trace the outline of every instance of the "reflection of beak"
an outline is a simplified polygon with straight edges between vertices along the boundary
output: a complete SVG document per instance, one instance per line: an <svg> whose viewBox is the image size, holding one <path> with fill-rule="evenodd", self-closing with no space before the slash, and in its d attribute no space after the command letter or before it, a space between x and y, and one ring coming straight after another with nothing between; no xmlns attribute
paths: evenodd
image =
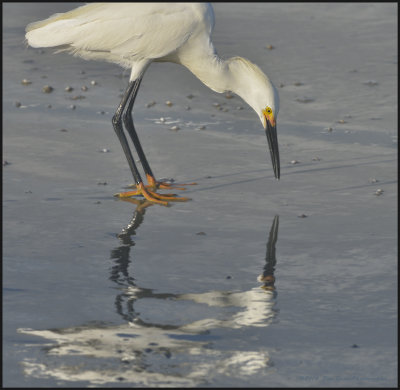
<svg viewBox="0 0 400 390"><path fill-rule="evenodd" d="M275 120L273 124L272 125L270 121L267 117L266 120L266 128L265 130L269 146L271 157L274 173L276 178L279 179L280 177L280 163L278 143L276 125Z"/></svg>

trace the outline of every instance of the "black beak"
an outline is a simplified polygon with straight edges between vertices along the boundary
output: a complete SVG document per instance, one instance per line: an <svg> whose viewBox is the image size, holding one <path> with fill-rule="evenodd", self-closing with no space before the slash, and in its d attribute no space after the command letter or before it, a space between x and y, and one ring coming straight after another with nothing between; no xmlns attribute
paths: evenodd
<svg viewBox="0 0 400 390"><path fill-rule="evenodd" d="M273 168L276 179L278 179L279 181L280 175L280 164L279 151L276 126L272 126L268 119L265 121L267 122L267 126L266 130L265 130L269 146Z"/></svg>

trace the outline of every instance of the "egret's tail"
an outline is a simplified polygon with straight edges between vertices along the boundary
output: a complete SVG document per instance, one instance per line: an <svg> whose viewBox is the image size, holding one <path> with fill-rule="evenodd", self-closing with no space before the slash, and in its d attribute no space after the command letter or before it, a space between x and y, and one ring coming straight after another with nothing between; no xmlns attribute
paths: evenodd
<svg viewBox="0 0 400 390"><path fill-rule="evenodd" d="M99 4L88 4L68 12L55 14L44 20L31 23L26 27L26 33L25 37L29 45L33 47L52 47L64 45L68 45L75 40L76 36L80 33L79 29L73 28L84 23L83 16L94 9L99 7Z"/></svg>
<svg viewBox="0 0 400 390"><path fill-rule="evenodd" d="M27 28L25 37L27 41L30 46L35 48L40 47L53 47L57 46L70 44L73 40L73 34L68 34L68 30L74 26L74 20L62 20L60 21L49 22L49 24L44 25L40 22L30 24Z"/></svg>

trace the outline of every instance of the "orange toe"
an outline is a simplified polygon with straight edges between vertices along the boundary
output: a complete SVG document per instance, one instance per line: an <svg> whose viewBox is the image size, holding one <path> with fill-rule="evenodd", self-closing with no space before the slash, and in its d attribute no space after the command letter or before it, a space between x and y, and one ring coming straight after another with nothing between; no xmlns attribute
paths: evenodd
<svg viewBox="0 0 400 390"><path fill-rule="evenodd" d="M137 189L133 191L123 192L114 195L122 198L134 196L141 195L146 199L153 202L167 206L169 201L187 201L191 198L179 197L174 194L159 194L151 190L141 182L137 187Z"/></svg>

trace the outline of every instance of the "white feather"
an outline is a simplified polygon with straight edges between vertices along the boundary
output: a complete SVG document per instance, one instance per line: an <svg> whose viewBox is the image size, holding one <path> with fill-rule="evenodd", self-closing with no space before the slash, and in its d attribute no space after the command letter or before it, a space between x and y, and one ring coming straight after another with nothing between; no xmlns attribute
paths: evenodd
<svg viewBox="0 0 400 390"><path fill-rule="evenodd" d="M214 14L210 4L194 3L92 3L77 8L69 12L54 15L45 20L29 24L26 29L26 39L32 47L56 47L60 51L67 51L82 58L109 61L131 69L131 80L139 78L152 61L169 61L184 65L209 87L217 92L232 91L242 97L257 113L263 123L262 110L267 106L271 107L276 118L278 110L278 93L267 76L253 63L240 57L223 60L217 54L210 38L214 24Z"/></svg>

